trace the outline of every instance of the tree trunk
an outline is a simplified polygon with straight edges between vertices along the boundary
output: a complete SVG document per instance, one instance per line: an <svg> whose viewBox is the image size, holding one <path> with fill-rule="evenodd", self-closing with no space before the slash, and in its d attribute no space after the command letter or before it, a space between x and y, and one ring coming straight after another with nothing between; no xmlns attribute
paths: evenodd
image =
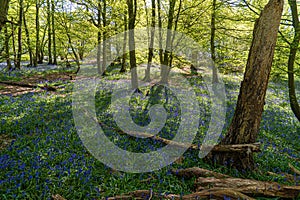
<svg viewBox="0 0 300 200"><path fill-rule="evenodd" d="M290 46L290 50L288 62L288 83L289 91L290 105L293 112L299 121L300 121L300 108L297 100L295 88L294 71L294 65L298 48L299 47L300 35L300 26L299 22L297 5L296 0L288 0L289 4L291 8L293 21L294 33L294 37L292 42Z"/></svg>
<svg viewBox="0 0 300 200"><path fill-rule="evenodd" d="M102 13L101 3L102 2L98 1L97 12L97 25L96 23L97 27L97 66L98 72L101 76L102 75L101 60L101 11Z"/></svg>
<svg viewBox="0 0 300 200"><path fill-rule="evenodd" d="M10 59L10 53L9 42L9 38L10 38L8 34L8 31L7 24L4 29L5 39L5 53L7 65L7 69L8 71L12 70L12 67Z"/></svg>
<svg viewBox="0 0 300 200"><path fill-rule="evenodd" d="M34 61L34 65L36 68L38 64L38 62L39 64L42 59L40 57L40 50L39 33L39 28L40 30L39 21L39 12L40 4L40 0L36 0L36 21L35 19L36 23L36 49Z"/></svg>
<svg viewBox="0 0 300 200"><path fill-rule="evenodd" d="M162 26L161 9L161 1L159 0L157 0L158 14L158 20L159 36L159 56L161 66L163 63L163 56L162 41L162 34L161 30Z"/></svg>
<svg viewBox="0 0 300 200"><path fill-rule="evenodd" d="M20 69L21 68L21 64L22 48L22 29L23 13L23 0L20 0L19 3L20 8L19 9L19 14L18 31L18 45L17 60L16 65L15 65L17 69Z"/></svg>
<svg viewBox="0 0 300 200"><path fill-rule="evenodd" d="M211 23L211 37L210 41L211 49L211 56L213 63L213 83L218 83L218 79L216 66L215 64L216 60L215 45L215 34L216 28L215 24L216 12L216 0L213 0L212 4L212 8Z"/></svg>
<svg viewBox="0 0 300 200"><path fill-rule="evenodd" d="M135 22L136 14L136 9L137 5L136 0L127 0L128 9L129 21L128 19L129 38L129 47L130 53L129 51L130 60L131 78L131 83L132 89L137 89L138 87L138 82L136 64L135 44L134 33Z"/></svg>
<svg viewBox="0 0 300 200"><path fill-rule="evenodd" d="M27 25L26 19L25 17L25 13L23 13L23 19L25 32L27 41L28 50L29 52L30 62L29 66L33 66L33 62L32 49L31 44L29 31Z"/></svg>
<svg viewBox="0 0 300 200"><path fill-rule="evenodd" d="M13 52L13 56L14 68L16 67L17 59L16 43L15 40L15 26L12 22L11 26L12 32L12 42Z"/></svg>
<svg viewBox="0 0 300 200"><path fill-rule="evenodd" d="M283 7L283 0L270 0L261 13L254 26L252 44L249 53L244 78L241 84L240 91L234 115L230 126L225 138L220 142L223 144L247 144L255 142L258 134L265 101L265 97L275 48L277 38L277 34L281 18ZM216 154L212 154L218 163L228 165L240 169L253 169L254 167L253 155L251 150L246 152L230 154L226 153Z"/></svg>
<svg viewBox="0 0 300 200"><path fill-rule="evenodd" d="M163 62L161 68L161 83L166 83L168 82L169 60L170 55L172 34L171 31L172 30L174 13L175 5L176 1L174 0L170 0L169 3L170 7L169 5L168 21L167 28L168 29L166 39L166 45L163 58Z"/></svg>
<svg viewBox="0 0 300 200"><path fill-rule="evenodd" d="M5 24L7 20L7 16L9 5L9 0L3 0L1 1L0 12L0 33Z"/></svg>
<svg viewBox="0 0 300 200"><path fill-rule="evenodd" d="M107 74L105 73L107 58L107 47L106 34L107 34L105 29L107 24L106 19L106 0L103 0L102 16L103 30L104 30L103 33L103 41L102 46L103 44L102 51L102 75L103 75Z"/></svg>
<svg viewBox="0 0 300 200"><path fill-rule="evenodd" d="M47 0L47 16L48 32L48 62L49 66L51 64L53 64L52 59L52 49L51 51L52 45L51 30L51 23L52 25L51 16L51 9L50 0Z"/></svg>
<svg viewBox="0 0 300 200"><path fill-rule="evenodd" d="M145 71L145 75L144 80L148 82L150 81L150 69L152 65L153 54L154 50L153 48L154 42L155 26L155 0L151 0L152 6L151 22L150 39L149 47L148 52L148 57L147 70Z"/></svg>
<svg viewBox="0 0 300 200"><path fill-rule="evenodd" d="M126 72L126 65L127 53L124 51L126 51L127 35L128 34L127 31L127 13L125 13L124 16L124 36L122 50L123 50L122 61L120 72L122 73Z"/></svg>
<svg viewBox="0 0 300 200"><path fill-rule="evenodd" d="M57 65L57 59L56 44L56 39L55 24L55 4L54 0L51 0L51 7L52 11L51 14L52 18L51 16L52 22L52 36L53 40L52 38L53 46L53 64L56 65Z"/></svg>

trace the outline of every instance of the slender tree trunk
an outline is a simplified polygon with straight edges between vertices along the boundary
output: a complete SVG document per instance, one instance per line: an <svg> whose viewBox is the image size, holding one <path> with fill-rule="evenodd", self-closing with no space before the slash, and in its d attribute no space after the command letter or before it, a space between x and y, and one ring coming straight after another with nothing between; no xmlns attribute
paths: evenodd
<svg viewBox="0 0 300 200"><path fill-rule="evenodd" d="M39 36L40 32L39 17L40 0L36 0L36 21L35 19L36 23L36 49L34 63L35 68L38 64L42 64L42 60L43 60L40 55L40 45Z"/></svg>
<svg viewBox="0 0 300 200"><path fill-rule="evenodd" d="M102 75L103 75L107 74L105 73L107 58L107 44L106 37L107 31L105 30L106 26L106 0L103 0L102 16L103 30L104 30L103 33L103 41L102 46L103 44L102 51Z"/></svg>
<svg viewBox="0 0 300 200"><path fill-rule="evenodd" d="M163 54L162 39L162 30L161 32L162 25L161 10L161 1L159 0L157 0L158 14L158 20L159 36L159 58L161 66L163 63Z"/></svg>
<svg viewBox="0 0 300 200"><path fill-rule="evenodd" d="M52 18L51 16L52 24L52 32L53 48L53 64L56 65L57 65L57 59L56 44L56 38L55 23L55 1L53 0L51 0L51 7L52 11L51 14Z"/></svg>
<svg viewBox="0 0 300 200"><path fill-rule="evenodd" d="M27 41L28 50L29 52L30 62L29 66L33 66L33 57L32 48L31 44L29 31L27 25L26 19L25 17L25 13L23 13L23 20L25 32Z"/></svg>
<svg viewBox="0 0 300 200"><path fill-rule="evenodd" d="M284 0L270 0L261 13L254 26L252 44L249 53L244 78L241 84L240 91L234 115L230 126L225 138L220 142L223 144L247 144L256 142L257 136L258 134L265 101L265 97L275 49L278 29L280 24L281 17L283 9ZM253 153L249 149L248 151L234 154L222 153L213 155L217 162L237 168L237 169L250 170L254 169Z"/></svg>
<svg viewBox="0 0 300 200"><path fill-rule="evenodd" d="M213 71L213 83L218 83L218 79L216 66L215 64L216 60L215 45L215 34L216 28L215 24L216 12L216 0L213 0L212 4L212 8L211 23L211 36L210 40L211 50L211 56L213 63L213 67L212 65Z"/></svg>
<svg viewBox="0 0 300 200"><path fill-rule="evenodd" d="M13 60L14 64L14 68L16 68L17 58L16 44L15 39L15 25L13 24L11 24L12 34L12 39L13 53L13 58L14 58Z"/></svg>
<svg viewBox="0 0 300 200"><path fill-rule="evenodd" d="M155 0L151 0L152 7L151 22L150 36L150 40L148 52L148 57L147 70L145 71L145 75L144 80L146 81L150 81L150 69L152 65L152 61L154 53L154 49L153 47L154 43L155 25Z"/></svg>
<svg viewBox="0 0 300 200"><path fill-rule="evenodd" d="M179 3L178 11L176 17L174 24L174 31L177 31L178 24L181 10L182 6L182 0L180 0ZM169 65L168 64L169 68L168 73L168 75L170 71L172 66L173 58L173 54L174 53L170 52ZM173 49L174 42L175 38L175 33L172 38L171 45L171 49Z"/></svg>
<svg viewBox="0 0 300 200"><path fill-rule="evenodd" d="M97 64L98 72L101 76L102 75L101 60L101 11L102 13L101 3L102 2L98 1L97 14L97 43L98 43L97 48Z"/></svg>
<svg viewBox="0 0 300 200"><path fill-rule="evenodd" d="M122 50L123 50L122 61L120 72L122 73L126 72L126 65L127 53L124 51L126 51L127 35L128 35L127 28L127 13L125 13L124 16L124 36Z"/></svg>
<svg viewBox="0 0 300 200"><path fill-rule="evenodd" d="M135 45L134 32L136 13L136 9L137 5L136 0L127 0L128 10L129 18L128 22L129 34L129 47L130 53L129 51L130 60L131 78L131 83L132 89L138 89L138 82L137 71L136 66L137 68L136 62Z"/></svg>
<svg viewBox="0 0 300 200"><path fill-rule="evenodd" d="M9 40L8 29L7 24L4 29L5 39L5 53L7 65L7 69L8 71L12 70L12 67L10 59L10 55Z"/></svg>
<svg viewBox="0 0 300 200"><path fill-rule="evenodd" d="M23 0L19 0L19 6L20 6L19 10L19 14L18 31L18 46L17 59L16 68L19 69L21 68L21 64L22 48L22 29L23 13Z"/></svg>
<svg viewBox="0 0 300 200"><path fill-rule="evenodd" d="M174 12L176 0L169 0L169 8L168 19L167 30L168 28L166 39L166 47L164 53L163 61L163 65L161 67L161 83L167 83L168 81L169 64L170 54L172 50L171 49L172 30L173 24Z"/></svg>
<svg viewBox="0 0 300 200"><path fill-rule="evenodd" d="M50 0L47 0L47 16L48 32L48 64L53 64L52 59L52 46L51 25L52 24L51 17L51 7Z"/></svg>
<svg viewBox="0 0 300 200"><path fill-rule="evenodd" d="M9 0L1 0L0 13L0 33L3 27L4 27L7 20L7 16L9 5Z"/></svg>
<svg viewBox="0 0 300 200"><path fill-rule="evenodd" d="M288 83L289 91L290 105L293 112L299 121L300 121L300 109L298 101L297 101L294 76L294 65L298 48L299 48L300 34L300 27L298 13L297 5L296 0L288 0L292 13L294 32L294 37L292 42L290 45L290 50L288 62Z"/></svg>

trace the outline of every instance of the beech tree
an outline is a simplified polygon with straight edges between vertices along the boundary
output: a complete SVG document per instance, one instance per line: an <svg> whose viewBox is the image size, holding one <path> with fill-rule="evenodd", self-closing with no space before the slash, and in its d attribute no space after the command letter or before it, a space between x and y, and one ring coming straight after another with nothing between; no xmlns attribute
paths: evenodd
<svg viewBox="0 0 300 200"><path fill-rule="evenodd" d="M284 0L270 0L261 13L254 26L252 42L249 53L243 81L242 81L238 98L237 104L233 118L228 131L221 143L225 145L230 144L244 144L255 143L258 135L261 120L265 101L265 97L271 69L279 26L283 9ZM253 153L250 151L244 151L240 153L217 153L213 154L213 158L218 162L222 164L226 164L234 167L238 169L254 169Z"/></svg>

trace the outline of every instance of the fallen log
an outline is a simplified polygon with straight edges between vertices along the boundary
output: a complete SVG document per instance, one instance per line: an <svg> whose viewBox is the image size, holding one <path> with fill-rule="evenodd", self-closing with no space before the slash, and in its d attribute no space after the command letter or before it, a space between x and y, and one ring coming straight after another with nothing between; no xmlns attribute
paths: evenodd
<svg viewBox="0 0 300 200"><path fill-rule="evenodd" d="M206 190L211 188L216 189L224 189L233 190L248 195L255 196L272 197L291 198L295 198L299 197L300 190L300 186L291 186L281 185L275 182L266 182L248 179L234 178L225 178L221 179L213 177L205 178L199 177L195 183L196 187L196 191Z"/></svg>
<svg viewBox="0 0 300 200"><path fill-rule="evenodd" d="M289 163L290 164L288 164L291 170L295 173L299 175L300 175L300 170L296 169L293 165Z"/></svg>
<svg viewBox="0 0 300 200"><path fill-rule="evenodd" d="M61 196L62 195L56 194L54 195L52 195L52 199L55 200L67 200Z"/></svg>
<svg viewBox="0 0 300 200"><path fill-rule="evenodd" d="M37 87L45 90L52 91L56 91L57 89L55 87L47 85L48 84L42 85L36 85L25 83L16 82L6 81L0 81L1 84L9 85L14 86L24 87L31 88L37 88Z"/></svg>
<svg viewBox="0 0 300 200"><path fill-rule="evenodd" d="M227 178L230 176L215 172L205 169L197 167L193 167L191 168L176 170L175 169L171 170L172 174L173 174L179 177L189 178L196 177L210 177L223 178Z"/></svg>
<svg viewBox="0 0 300 200"><path fill-rule="evenodd" d="M254 143L250 144L239 144L225 145L221 145L219 144L214 146L210 145L202 145L200 149L205 151L207 149L212 151L213 152L233 152L231 153L240 152L250 152L248 153L255 152L260 152L260 143ZM142 136L142 137L146 138L150 138L156 141L162 142L163 143L167 145L171 145L175 147L182 148L187 148L195 150L199 150L199 146L195 144L187 144L174 141L166 139L156 135L152 135L147 133L138 132L134 131L130 131L130 135ZM105 123L97 122L102 126L111 129L112 129L120 134L127 134L129 133L124 133L123 131L113 128L104 124Z"/></svg>

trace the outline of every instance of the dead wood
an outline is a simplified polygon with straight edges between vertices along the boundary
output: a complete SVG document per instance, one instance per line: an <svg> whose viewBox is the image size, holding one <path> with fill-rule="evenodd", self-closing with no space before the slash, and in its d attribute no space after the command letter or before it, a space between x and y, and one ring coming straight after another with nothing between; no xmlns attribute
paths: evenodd
<svg viewBox="0 0 300 200"><path fill-rule="evenodd" d="M191 168L176 170L172 170L172 173L177 176L186 178L199 177L210 177L223 178L227 178L230 176L219 173L211 171L206 169L195 167Z"/></svg>
<svg viewBox="0 0 300 200"><path fill-rule="evenodd" d="M55 200L67 200L61 196L62 195L56 194L54 195L52 195L52 199Z"/></svg>
<svg viewBox="0 0 300 200"><path fill-rule="evenodd" d="M228 178L220 179L212 177L208 178L203 178L201 177L196 180L196 187L197 187L196 191L200 191L205 190L212 188L217 189L227 189L232 190L243 193L247 195L256 196L272 197L291 198L295 198L299 196L300 190L300 186L291 186L281 185L275 182L266 182L253 180L249 179L233 178Z"/></svg>
<svg viewBox="0 0 300 200"><path fill-rule="evenodd" d="M50 91L56 91L57 89L55 87L47 85L48 84L42 85L36 85L25 83L16 82L6 81L0 81L1 84L9 85L14 86L24 87L31 88L38 88L36 87Z"/></svg>

